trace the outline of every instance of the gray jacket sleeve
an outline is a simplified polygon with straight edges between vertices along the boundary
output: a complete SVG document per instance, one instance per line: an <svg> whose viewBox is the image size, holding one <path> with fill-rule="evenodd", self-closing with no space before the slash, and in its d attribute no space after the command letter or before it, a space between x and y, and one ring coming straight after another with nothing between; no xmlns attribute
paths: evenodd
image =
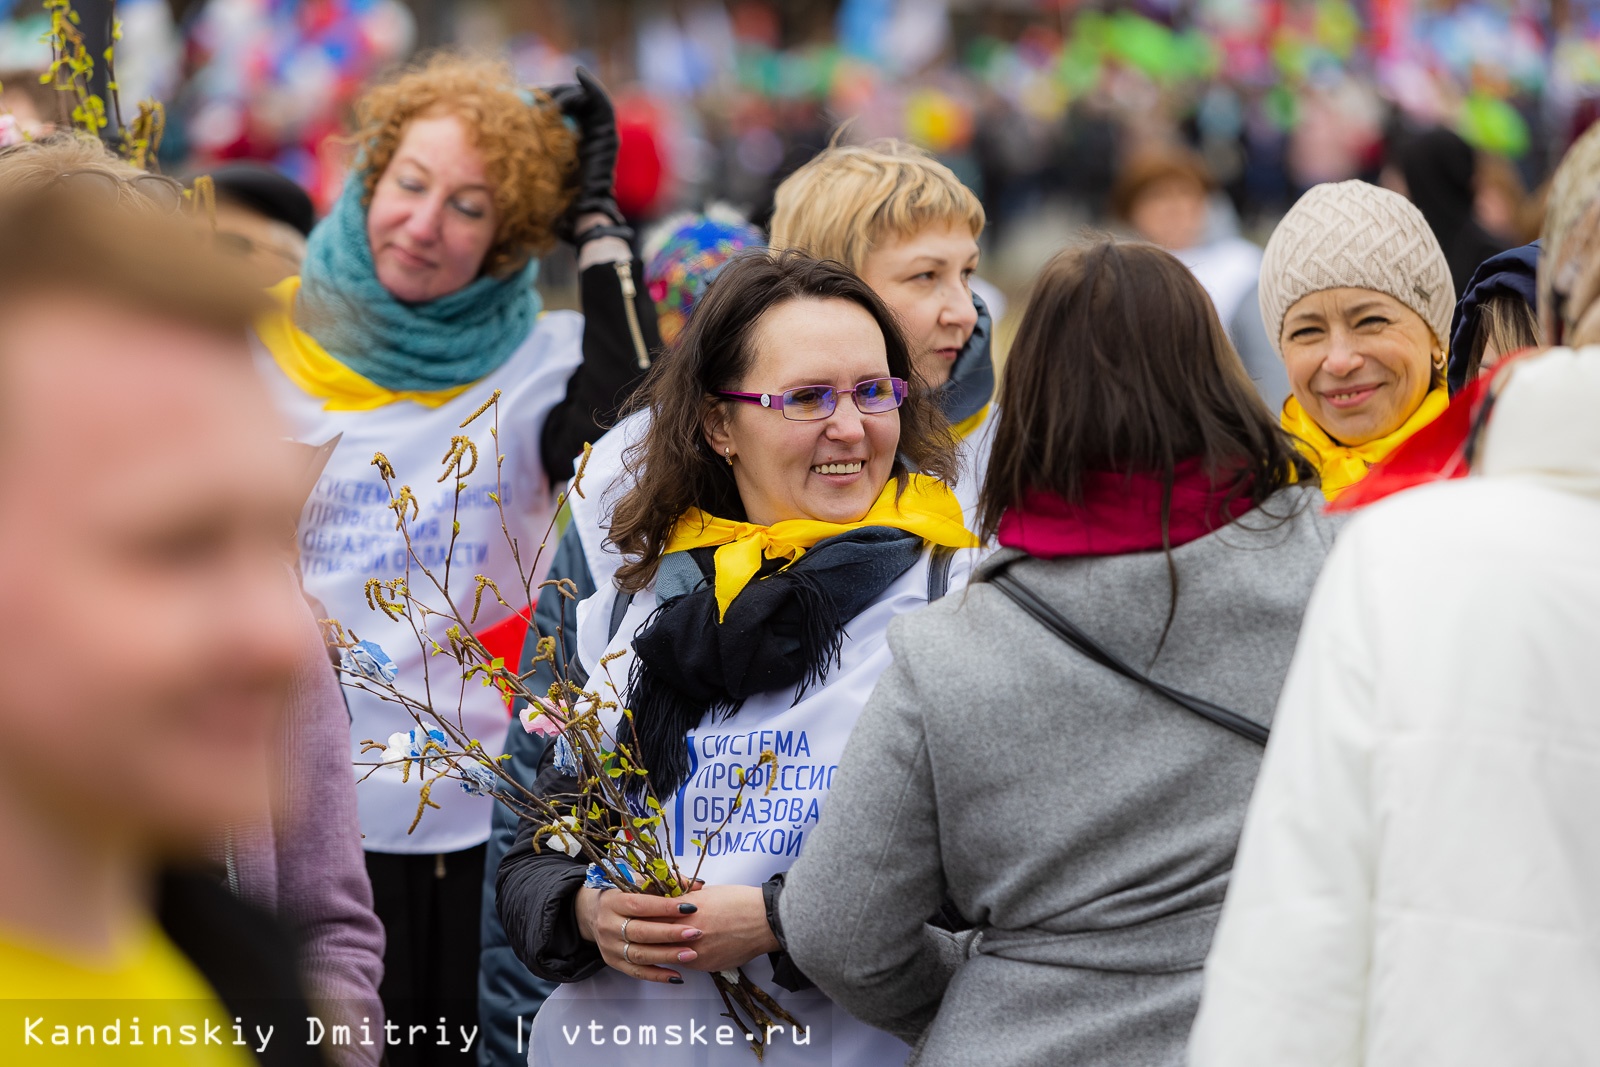
<svg viewBox="0 0 1600 1067"><path fill-rule="evenodd" d="M914 1043L936 1014L948 982L964 956L965 937L931 927L925 920L940 907L946 893L930 762L919 709L926 698L917 691L912 671L898 656L879 681L849 740L819 823L788 876L778 906L788 951L803 972L834 1001L863 1021Z"/></svg>

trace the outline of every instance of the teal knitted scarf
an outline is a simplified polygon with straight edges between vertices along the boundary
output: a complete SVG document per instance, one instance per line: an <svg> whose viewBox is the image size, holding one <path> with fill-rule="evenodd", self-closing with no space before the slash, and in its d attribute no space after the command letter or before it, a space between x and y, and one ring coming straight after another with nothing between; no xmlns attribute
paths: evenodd
<svg viewBox="0 0 1600 1067"><path fill-rule="evenodd" d="M309 239L295 314L296 322L334 358L374 383L394 391L434 391L464 385L481 379L505 363L529 334L541 305L535 288L538 262L531 260L525 269L503 279L483 275L458 291L421 304L408 304L393 297L377 279L368 238L363 176L359 169L350 175L332 212L315 227Z"/></svg>

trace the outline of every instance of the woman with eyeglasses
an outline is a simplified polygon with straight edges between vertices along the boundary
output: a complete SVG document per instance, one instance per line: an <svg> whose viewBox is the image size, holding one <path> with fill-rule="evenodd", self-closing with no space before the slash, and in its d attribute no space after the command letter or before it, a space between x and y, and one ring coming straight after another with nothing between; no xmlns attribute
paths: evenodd
<svg viewBox="0 0 1600 1067"><path fill-rule="evenodd" d="M773 1037L764 1062L875 1065L904 1061L907 1049L839 1011L788 963L771 919L782 874L804 847L860 708L889 659L885 635L891 619L924 605L966 572L975 543L947 481L956 463L949 427L921 380L892 312L866 284L842 266L796 253L753 252L735 258L705 294L670 357L655 366L640 395L654 417L629 459L636 478L616 507L610 532L626 562L581 612L576 653L597 686L604 657L631 711L649 787L673 827L674 861L705 884L672 900L585 887L585 862L534 842L537 825L526 820L499 870L499 909L512 946L535 974L563 984L540 1009L530 1039L534 1065L570 1061L574 1028L639 1028L724 1022L710 973L741 968L811 1029L809 1046L782 1030ZM742 1031L729 1043L642 1050L652 1063L746 1064L752 1052ZM743 813L718 834L716 812L727 813L742 772L751 776ZM547 756L539 784L550 795L576 789ZM607 1047L606 1063L625 1063L634 1049ZM778 754L777 768L756 767L765 748Z"/></svg>

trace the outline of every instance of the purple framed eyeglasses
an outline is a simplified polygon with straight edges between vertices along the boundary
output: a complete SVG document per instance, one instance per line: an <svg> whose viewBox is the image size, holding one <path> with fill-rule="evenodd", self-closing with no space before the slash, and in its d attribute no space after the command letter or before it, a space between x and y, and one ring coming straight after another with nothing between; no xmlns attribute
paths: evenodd
<svg viewBox="0 0 1600 1067"><path fill-rule="evenodd" d="M909 392L905 379L886 377L860 382L852 389L841 390L825 385L800 386L777 394L718 391L717 396L778 410L790 421L815 421L828 418L834 413L841 395L850 394L859 411L865 414L885 413L901 406Z"/></svg>

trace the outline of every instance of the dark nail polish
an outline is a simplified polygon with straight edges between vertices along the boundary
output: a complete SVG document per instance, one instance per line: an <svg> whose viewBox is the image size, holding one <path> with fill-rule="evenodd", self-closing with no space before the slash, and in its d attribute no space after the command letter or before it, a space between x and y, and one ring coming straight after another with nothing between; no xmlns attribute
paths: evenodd
<svg viewBox="0 0 1600 1067"><path fill-rule="evenodd" d="M684 979L680 977L674 976L669 978L669 984L681 985L684 984Z"/></svg>
<svg viewBox="0 0 1600 1067"><path fill-rule="evenodd" d="M680 903L678 906L678 910L683 914L693 914L698 910L696 905L691 903Z"/></svg>

